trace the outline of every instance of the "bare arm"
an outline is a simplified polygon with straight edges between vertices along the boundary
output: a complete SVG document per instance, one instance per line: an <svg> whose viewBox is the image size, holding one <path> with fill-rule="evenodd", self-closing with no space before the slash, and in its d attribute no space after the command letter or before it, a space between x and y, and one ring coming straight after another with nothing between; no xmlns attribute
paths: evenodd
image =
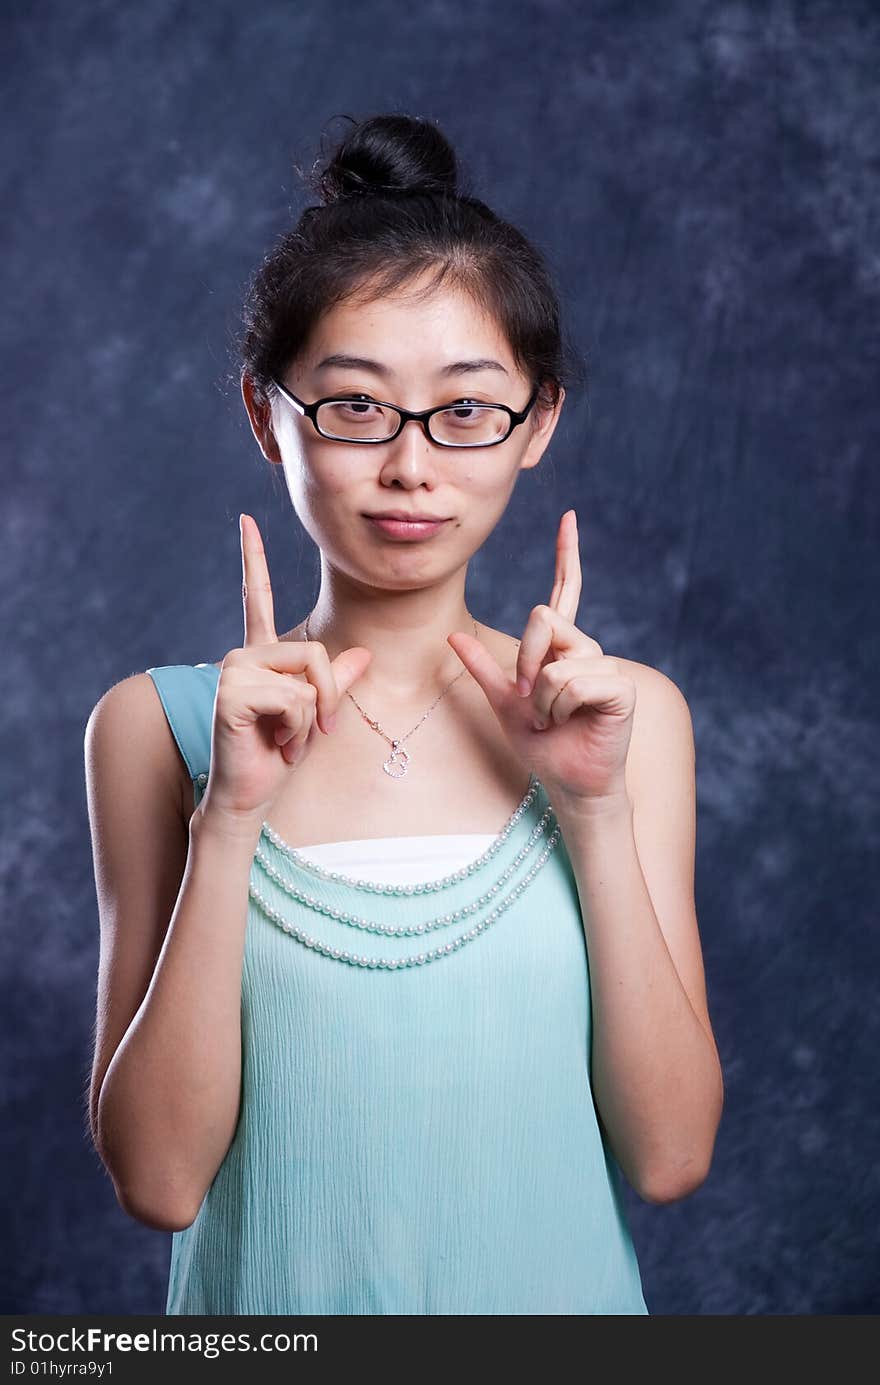
<svg viewBox="0 0 880 1385"><path fill-rule="evenodd" d="M675 684L659 671L621 659L638 680L638 702L626 772L627 794L612 811L567 810L560 803L557 813L578 886L588 949L593 1006L592 1079L598 1108L616 1156L633 1187L649 1202L668 1202L687 1196L707 1178L723 1103L723 1079L709 1016L694 897L695 813L694 749L689 708Z"/></svg>
<svg viewBox="0 0 880 1385"><path fill-rule="evenodd" d="M151 677L143 672L116 684L102 697L89 718L85 738L86 779L100 922L100 953L95 1050L90 1091L90 1120L95 1146L112 1179L121 1206L133 1217L159 1229L178 1229L191 1223L231 1142L238 1119L241 1071L240 995L249 872L257 835L223 834L197 810L187 826L180 798L180 757Z"/></svg>
<svg viewBox="0 0 880 1385"><path fill-rule="evenodd" d="M180 796L181 758L152 678L146 672L121 681L102 697L89 718L85 739L86 775L101 930L96 1039L90 1094L90 1119L95 1146L112 1179L121 1205L135 1218L163 1230L191 1225L235 1135L241 1100L241 989L250 871L266 810L301 762L317 732L319 712L325 734L342 692L361 674L372 655L363 647L348 648L331 660L321 642L280 642L275 629L271 584L261 535L252 517L240 518L245 643L224 658L214 706L210 781L199 807L190 815Z"/></svg>

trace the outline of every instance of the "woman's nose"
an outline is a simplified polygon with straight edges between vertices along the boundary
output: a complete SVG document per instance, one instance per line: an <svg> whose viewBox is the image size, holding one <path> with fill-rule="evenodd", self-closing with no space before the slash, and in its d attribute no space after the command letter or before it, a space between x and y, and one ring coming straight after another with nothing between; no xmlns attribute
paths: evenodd
<svg viewBox="0 0 880 1385"><path fill-rule="evenodd" d="M428 436L421 420L408 419L399 433L388 445L388 456L382 470L400 468L408 474L432 470L436 463L436 455L441 449Z"/></svg>

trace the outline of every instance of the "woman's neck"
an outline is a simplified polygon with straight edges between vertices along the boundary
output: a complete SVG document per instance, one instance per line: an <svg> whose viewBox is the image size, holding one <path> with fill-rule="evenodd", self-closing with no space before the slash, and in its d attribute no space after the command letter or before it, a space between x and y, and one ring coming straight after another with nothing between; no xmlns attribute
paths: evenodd
<svg viewBox="0 0 880 1385"><path fill-rule="evenodd" d="M425 591L396 594L382 593L375 597L359 595L355 602L336 599L322 589L309 616L290 634L289 638L317 640L324 644L331 660L348 647L361 646L371 651L372 659L356 687L388 704L404 705L434 696L465 668L447 641L447 635L459 630L480 637L480 626L469 613L462 592Z"/></svg>

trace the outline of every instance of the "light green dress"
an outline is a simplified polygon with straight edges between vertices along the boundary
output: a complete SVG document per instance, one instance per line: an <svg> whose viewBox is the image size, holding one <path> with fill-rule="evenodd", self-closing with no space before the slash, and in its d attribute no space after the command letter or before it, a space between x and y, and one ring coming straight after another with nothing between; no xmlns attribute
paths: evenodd
<svg viewBox="0 0 880 1385"><path fill-rule="evenodd" d="M170 1314L461 1315L647 1314L638 1265L621 1195L621 1173L603 1138L590 1083L591 1016L588 961L576 884L560 830L542 785L533 775L526 796L489 848L469 866L418 886L358 881L292 850L265 824L251 868L241 992L242 1106L234 1138L191 1226L173 1234L166 1312ZM149 668L191 778L197 804L208 780L213 703L220 670L205 663Z"/></svg>

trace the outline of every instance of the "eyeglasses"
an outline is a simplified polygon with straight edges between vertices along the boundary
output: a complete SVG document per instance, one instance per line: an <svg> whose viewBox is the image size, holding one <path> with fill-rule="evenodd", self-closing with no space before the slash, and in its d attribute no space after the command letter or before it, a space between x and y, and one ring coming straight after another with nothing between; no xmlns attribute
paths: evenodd
<svg viewBox="0 0 880 1385"><path fill-rule="evenodd" d="M465 400L419 412L408 411L389 403L358 394L325 397L308 404L298 398L276 378L274 383L284 397L302 415L310 419L317 432L324 438L346 442L369 443L384 443L396 438L410 419L419 422L430 440L444 447L483 447L496 445L506 440L514 428L525 421L539 393L536 385L523 411L518 412L505 405Z"/></svg>

